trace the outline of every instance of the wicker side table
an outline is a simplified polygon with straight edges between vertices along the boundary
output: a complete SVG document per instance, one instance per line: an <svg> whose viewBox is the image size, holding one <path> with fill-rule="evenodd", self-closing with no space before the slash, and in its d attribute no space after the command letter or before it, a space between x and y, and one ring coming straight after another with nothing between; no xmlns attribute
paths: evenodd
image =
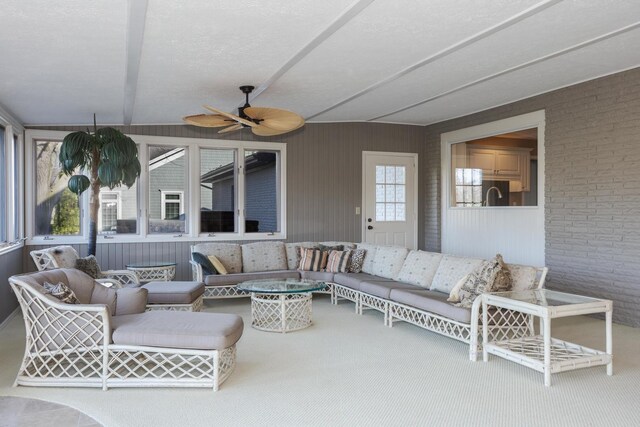
<svg viewBox="0 0 640 427"><path fill-rule="evenodd" d="M170 281L174 279L176 270L176 263L170 262L144 262L142 263L134 263L126 265L126 269L136 273L140 282L145 283L153 281Z"/></svg>

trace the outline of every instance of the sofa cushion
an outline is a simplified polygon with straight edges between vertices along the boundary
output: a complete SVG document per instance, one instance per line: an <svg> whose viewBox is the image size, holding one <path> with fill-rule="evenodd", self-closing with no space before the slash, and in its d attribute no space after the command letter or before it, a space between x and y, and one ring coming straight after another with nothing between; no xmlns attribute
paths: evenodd
<svg viewBox="0 0 640 427"><path fill-rule="evenodd" d="M430 287L430 290L450 294L451 291L461 278L470 273L479 265L484 261L480 259L460 257L449 255L443 255Z"/></svg>
<svg viewBox="0 0 640 427"><path fill-rule="evenodd" d="M242 262L241 247L239 244L229 243L201 243L193 246L192 248L192 252L198 252L207 256L212 255L216 256L224 266L229 273L238 273L242 272Z"/></svg>
<svg viewBox="0 0 640 427"><path fill-rule="evenodd" d="M299 265L300 256L298 251L300 247L305 248L311 248L316 247L318 243L314 242L299 242L295 243L286 243L285 247L287 258L288 269L293 270L297 269Z"/></svg>
<svg viewBox="0 0 640 427"><path fill-rule="evenodd" d="M193 261L200 265L202 267L202 271L204 275L217 274L217 270L216 270L208 256L204 254L197 252L192 252L191 256Z"/></svg>
<svg viewBox="0 0 640 427"><path fill-rule="evenodd" d="M365 280L360 283L359 288L360 291L380 298L389 299L390 293L393 289L407 289L411 290L420 289L418 286L406 283L395 281L385 281Z"/></svg>
<svg viewBox="0 0 640 427"><path fill-rule="evenodd" d="M141 287L135 288L126 288L116 289L117 294L115 315L117 316L141 313L145 312L147 303L148 290Z"/></svg>
<svg viewBox="0 0 640 427"><path fill-rule="evenodd" d="M407 305L463 323L469 324L471 319L471 309L462 307L457 307L446 301L449 295L440 292L423 289L419 290L397 289L393 289L390 293L390 299L401 304Z"/></svg>
<svg viewBox="0 0 640 427"><path fill-rule="evenodd" d="M413 250L409 252L398 275L397 279L400 281L420 286L424 288L429 289L443 255L443 254Z"/></svg>
<svg viewBox="0 0 640 427"><path fill-rule="evenodd" d="M513 289L514 291L529 290L533 289L537 286L536 281L538 273L536 268L529 266L513 264L506 264L511 274Z"/></svg>
<svg viewBox="0 0 640 427"><path fill-rule="evenodd" d="M110 287L105 286L95 281L94 284L90 301L90 304L103 304L107 305L112 315L116 315L117 301L117 289Z"/></svg>
<svg viewBox="0 0 640 427"><path fill-rule="evenodd" d="M65 245L60 246L52 247L46 250L55 261L58 268L75 268L76 261L79 256L76 250L71 246Z"/></svg>
<svg viewBox="0 0 640 427"><path fill-rule="evenodd" d="M332 282L334 281L334 273L330 272L320 271L300 271L300 276L302 279L317 280L317 281Z"/></svg>
<svg viewBox="0 0 640 427"><path fill-rule="evenodd" d="M223 275L211 275L205 277L205 286L222 286L235 285L242 282L250 280L295 278L296 279L300 278L300 272L293 270L282 270L278 271L246 273L242 273Z"/></svg>
<svg viewBox="0 0 640 427"><path fill-rule="evenodd" d="M180 312L159 310L135 314L114 317L112 321L113 330L112 337L113 343L119 345L126 345L205 350L223 349L231 346L239 340L243 331L243 322L241 317L233 314Z"/></svg>
<svg viewBox="0 0 640 427"><path fill-rule="evenodd" d="M377 249L374 260L373 271L374 275L390 279L396 280L409 251L406 247L392 246L381 246Z"/></svg>
<svg viewBox="0 0 640 427"><path fill-rule="evenodd" d="M285 270L288 268L285 247L284 243L279 241L261 242L246 244L242 245L242 271L247 273L280 270Z"/></svg>
<svg viewBox="0 0 640 427"><path fill-rule="evenodd" d="M359 290L360 284L364 281L387 282L392 282L392 280L383 278L366 273L336 273L334 276L334 282L340 285L354 289Z"/></svg>
<svg viewBox="0 0 640 427"><path fill-rule="evenodd" d="M378 246L365 243L358 243L356 248L366 250L364 261L362 267L362 272L369 274L374 274L374 265L375 257L378 247Z"/></svg>
<svg viewBox="0 0 640 427"><path fill-rule="evenodd" d="M203 294L205 290L205 286L202 282L192 281L173 281L169 282L159 281L153 281L141 286L148 290L148 303L153 304L190 304Z"/></svg>

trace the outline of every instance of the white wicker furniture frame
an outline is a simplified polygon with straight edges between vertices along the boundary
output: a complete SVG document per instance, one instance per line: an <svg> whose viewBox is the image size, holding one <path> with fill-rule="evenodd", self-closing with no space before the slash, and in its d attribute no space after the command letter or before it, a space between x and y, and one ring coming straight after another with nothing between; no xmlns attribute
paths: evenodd
<svg viewBox="0 0 640 427"><path fill-rule="evenodd" d="M146 311L158 310L171 311L176 311L199 312L203 309L203 294L195 300L189 304L177 304L163 303L147 304Z"/></svg>
<svg viewBox="0 0 640 427"><path fill-rule="evenodd" d="M302 293L279 294L251 293L251 302L252 327L261 331L286 333L306 328L312 325L312 292L304 292Z"/></svg>
<svg viewBox="0 0 640 427"><path fill-rule="evenodd" d="M471 309L471 324L464 323L414 307L377 297L336 283L332 283L332 303L337 305L340 300L348 300L354 302L356 313L362 315L365 309L372 309L382 312L384 316L384 324L391 328L394 322L404 321L428 330L469 344L469 358L473 361L477 361L478 354L481 349L481 307L482 303L481 298L476 298ZM496 341L533 335L533 318L530 314L504 309L494 309L487 312L488 333L492 341ZM548 271L548 267L537 268L537 274L533 288L542 290Z"/></svg>
<svg viewBox="0 0 640 427"><path fill-rule="evenodd" d="M140 283L136 274L127 270L103 270L101 272L102 276L96 281L103 283L113 283L116 287L120 288L128 285L139 286ZM29 253L39 271L68 267L72 268L75 266L63 266L59 265L56 259L51 255L51 248L40 250L34 250ZM76 257L79 257L78 253L74 250Z"/></svg>
<svg viewBox="0 0 640 427"><path fill-rule="evenodd" d="M26 331L25 353L14 385L47 386L101 387L104 391L111 387L211 387L215 392L235 368L236 353L235 345L221 350L200 350L120 345L110 344L111 318L106 306L102 304L69 304L53 301L20 279L11 278L10 283L21 305Z"/></svg>
<svg viewBox="0 0 640 427"><path fill-rule="evenodd" d="M126 266L127 270L134 273L137 277L140 283L145 283L153 281L171 281L175 278L176 268L176 264L171 265L141 267L135 266Z"/></svg>
<svg viewBox="0 0 640 427"><path fill-rule="evenodd" d="M481 300L483 310L483 325L487 323L488 306L496 307L540 318L540 335L497 339L490 340L487 328L483 327L483 361L488 362L488 354L493 354L543 373L545 386L551 386L551 374L588 367L607 365L607 375L613 375L612 334L612 302L608 300L584 297L584 301L546 306L511 298L506 294L483 294ZM551 337L551 320L555 318L590 314L605 313L605 351L597 350ZM567 295L556 291L542 290L540 294L544 298L548 293L549 297Z"/></svg>

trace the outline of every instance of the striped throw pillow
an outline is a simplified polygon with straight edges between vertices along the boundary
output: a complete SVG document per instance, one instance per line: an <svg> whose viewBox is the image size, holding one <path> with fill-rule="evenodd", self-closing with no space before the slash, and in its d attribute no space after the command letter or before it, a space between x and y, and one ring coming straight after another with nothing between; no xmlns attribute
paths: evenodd
<svg viewBox="0 0 640 427"><path fill-rule="evenodd" d="M301 255L299 267L299 270L306 271L321 271L325 268L327 261L327 252L322 251L317 249L301 249Z"/></svg>
<svg viewBox="0 0 640 427"><path fill-rule="evenodd" d="M348 271L350 260L351 251L349 250L340 251L336 250L332 250L329 254L326 269L327 272L340 273L344 273Z"/></svg>

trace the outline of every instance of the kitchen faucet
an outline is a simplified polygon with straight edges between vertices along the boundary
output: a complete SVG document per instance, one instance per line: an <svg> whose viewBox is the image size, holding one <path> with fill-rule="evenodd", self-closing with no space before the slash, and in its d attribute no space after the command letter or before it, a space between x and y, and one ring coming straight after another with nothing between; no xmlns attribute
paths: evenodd
<svg viewBox="0 0 640 427"><path fill-rule="evenodd" d="M501 192L500 189L495 186L491 186L487 191L485 197L484 205L487 206L489 206L489 194L491 191L492 190L496 190L497 192L498 198L500 199L503 197Z"/></svg>

